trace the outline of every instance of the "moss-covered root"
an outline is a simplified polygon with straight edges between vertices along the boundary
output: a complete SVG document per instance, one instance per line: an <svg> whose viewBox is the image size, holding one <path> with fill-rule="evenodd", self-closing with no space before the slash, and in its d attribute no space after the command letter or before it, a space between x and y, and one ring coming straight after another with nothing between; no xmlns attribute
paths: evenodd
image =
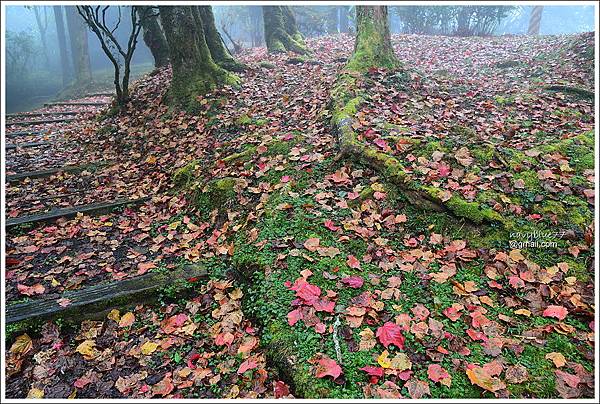
<svg viewBox="0 0 600 404"><path fill-rule="evenodd" d="M468 202L456 195L447 200L442 200L442 190L436 188L419 185L410 180L405 173L403 165L395 158L365 145L357 139L357 135L352 127L353 118L363 100L362 96L356 93L355 86L355 78L348 74L342 74L332 92L332 127L338 138L341 156L366 165L381 173L388 181L400 188L412 203L426 210L441 211L448 210L456 216L464 218L478 224L483 223L498 223L507 224L506 220L497 212L489 208L483 208L476 202Z"/></svg>
<svg viewBox="0 0 600 404"><path fill-rule="evenodd" d="M346 68L353 71L366 71L369 67L398 68L400 64L395 55L391 42L387 6L356 6L357 31L354 52L349 61Z"/></svg>

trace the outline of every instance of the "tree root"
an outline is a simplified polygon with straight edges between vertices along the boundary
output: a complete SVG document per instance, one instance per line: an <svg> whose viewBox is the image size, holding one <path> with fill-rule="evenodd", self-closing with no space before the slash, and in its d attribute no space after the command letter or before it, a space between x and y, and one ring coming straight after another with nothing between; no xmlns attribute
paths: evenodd
<svg viewBox="0 0 600 404"><path fill-rule="evenodd" d="M491 224L498 223L506 224L506 219L493 209L481 207L477 202L468 202L461 197L455 196L445 200L441 189L417 184L408 177L401 162L394 157L369 147L359 141L357 135L352 127L353 118L357 111L357 107L363 102L363 98L354 88L355 78L344 73L338 78L338 82L332 93L331 108L333 112L331 121L332 129L337 136L341 156L370 167L379 173L402 191L413 204L425 210L440 211L450 211L454 216L462 217L476 224L487 223Z"/></svg>

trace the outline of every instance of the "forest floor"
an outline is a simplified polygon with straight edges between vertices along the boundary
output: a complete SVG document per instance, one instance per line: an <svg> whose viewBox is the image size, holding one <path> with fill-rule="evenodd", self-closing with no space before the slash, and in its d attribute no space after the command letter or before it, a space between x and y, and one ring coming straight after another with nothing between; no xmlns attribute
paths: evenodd
<svg viewBox="0 0 600 404"><path fill-rule="evenodd" d="M7 326L6 397L146 398L153 397L218 398L328 397L333 398L594 397L594 159L593 34L575 36L467 38L393 36L395 50L408 69L396 72L373 69L364 75L354 75L350 97L336 80L353 48L353 37L341 36L307 40L313 55L304 61L289 55L268 55L264 49L248 49L239 58L248 65L239 88L225 88L200 98L197 113L176 112L161 103L171 75L164 69L137 81L128 113L47 125L49 146L7 151L7 174L68 165L90 165L88 170L6 184L7 219L95 202L150 197L147 202L99 216L79 215L52 223L17 226L6 235L6 303L11 304L50 299L68 307L64 292L153 273L168 273L191 264L208 269L210 279L185 282L185 292L166 287L155 302L110 312L100 319L79 321L63 317L23 330L17 323ZM342 154L332 122L340 113L351 117L350 128L364 157ZM7 123L7 132L22 130Z"/></svg>

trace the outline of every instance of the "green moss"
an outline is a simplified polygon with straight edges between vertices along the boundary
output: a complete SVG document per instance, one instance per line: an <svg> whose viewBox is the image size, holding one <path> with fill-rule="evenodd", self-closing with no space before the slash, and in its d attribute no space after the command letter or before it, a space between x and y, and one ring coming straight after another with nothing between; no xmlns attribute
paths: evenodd
<svg viewBox="0 0 600 404"><path fill-rule="evenodd" d="M235 119L235 124L239 126L246 126L251 124L252 123L252 119L248 114L244 114Z"/></svg>
<svg viewBox="0 0 600 404"><path fill-rule="evenodd" d="M532 170L527 170L525 171L518 172L513 175L513 180L522 180L524 183L525 189L529 191L536 191L541 190L540 183L536 172Z"/></svg>
<svg viewBox="0 0 600 404"><path fill-rule="evenodd" d="M493 160L495 152L493 148L489 147L474 147L471 151L472 156L473 156L479 165L483 166L487 166Z"/></svg>
<svg viewBox="0 0 600 404"><path fill-rule="evenodd" d="M249 159L255 155L257 147L255 146L247 146L243 151L229 155L229 156L223 158L222 161L228 164L235 163L233 162L245 161Z"/></svg>
<svg viewBox="0 0 600 404"><path fill-rule="evenodd" d="M270 62L266 61L261 61L259 64L260 67L267 69L273 69L277 66L276 65Z"/></svg>
<svg viewBox="0 0 600 404"><path fill-rule="evenodd" d="M217 179L211 181L203 188L201 192L197 193L196 204L200 209L203 212L207 213L215 209L222 211L230 206L236 199L237 193L235 189L237 182L236 178L227 177L223 178Z"/></svg>
<svg viewBox="0 0 600 404"><path fill-rule="evenodd" d="M182 187L186 187L190 185L190 184L196 176L195 172L200 166L200 162L197 160L193 160L193 161L175 171L173 175L173 182L178 186Z"/></svg>
<svg viewBox="0 0 600 404"><path fill-rule="evenodd" d="M461 198L453 195L445 204L454 214L460 217L463 217L475 223L479 224L485 222L503 222L502 216L491 208L483 207L478 202L468 202Z"/></svg>

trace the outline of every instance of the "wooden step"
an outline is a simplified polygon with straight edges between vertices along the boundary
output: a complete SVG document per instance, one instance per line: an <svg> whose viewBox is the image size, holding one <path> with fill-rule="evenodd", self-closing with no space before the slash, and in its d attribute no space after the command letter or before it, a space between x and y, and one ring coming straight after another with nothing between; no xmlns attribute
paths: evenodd
<svg viewBox="0 0 600 404"><path fill-rule="evenodd" d="M103 102L52 102L50 103L45 103L44 106L105 106L109 105L109 103Z"/></svg>
<svg viewBox="0 0 600 404"><path fill-rule="evenodd" d="M63 112L35 112L17 113L7 114L6 117L9 118L35 117L37 116L60 115L70 115L70 116L85 113L82 111L65 111Z"/></svg>
<svg viewBox="0 0 600 404"><path fill-rule="evenodd" d="M164 287L179 285L185 281L194 282L208 278L208 271L200 265L185 265L177 269L166 272L153 272L133 278L65 292L59 297L46 297L22 303L6 305L6 324L13 324L21 322L21 329L43 320L47 320L59 317L66 319L71 318L78 321L84 316L102 315L102 311L146 302L157 296ZM71 302L65 308L57 302L61 299L67 299Z"/></svg>
<svg viewBox="0 0 600 404"><path fill-rule="evenodd" d="M106 166L112 163L109 162L100 162L98 163L86 164L78 166L72 165L42 170L6 175L5 182L12 183L17 183L22 181L28 178L32 179L48 177L56 174L61 172L70 173L76 173L81 172L87 170L91 170Z"/></svg>
<svg viewBox="0 0 600 404"><path fill-rule="evenodd" d="M57 119L38 120L32 121L8 122L6 124L6 126L29 126L45 124L51 123L70 122L71 122L77 119L78 118L59 118Z"/></svg>
<svg viewBox="0 0 600 404"><path fill-rule="evenodd" d="M53 209L52 211L37 214L25 215L13 218L8 218L5 223L5 229L7 230L15 227L16 226L31 223L41 223L50 222L60 218L66 218L73 217L80 213L91 215L95 215L107 213L118 207L130 205L138 205L148 201L151 197L143 197L145 198L133 199L121 199L111 202L103 202L77 206L73 207Z"/></svg>
<svg viewBox="0 0 600 404"><path fill-rule="evenodd" d="M98 92L96 93L91 93L84 96L87 97L91 97L104 96L108 96L112 97L115 96L115 93L111 92Z"/></svg>
<svg viewBox="0 0 600 404"><path fill-rule="evenodd" d="M49 142L23 142L25 143L11 144L6 144L5 147L6 150L12 150L18 148L16 147L23 148L29 148L33 147L46 146L52 144Z"/></svg>
<svg viewBox="0 0 600 404"><path fill-rule="evenodd" d="M14 137L27 136L48 135L49 133L50 132L42 131L17 131L19 132L6 133L6 137Z"/></svg>

